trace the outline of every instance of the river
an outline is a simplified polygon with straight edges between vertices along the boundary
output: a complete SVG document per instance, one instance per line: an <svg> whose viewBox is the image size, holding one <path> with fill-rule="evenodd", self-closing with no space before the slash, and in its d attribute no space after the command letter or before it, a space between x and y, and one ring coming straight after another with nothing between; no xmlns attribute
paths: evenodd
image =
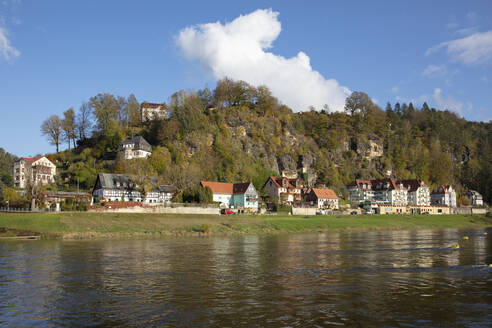
<svg viewBox="0 0 492 328"><path fill-rule="evenodd" d="M317 327L337 326L358 327L489 327L492 320L492 240L492 229L468 230L439 230L358 232L229 237L196 237L149 240L71 241L18 241L0 242L0 326L25 327L37 326L46 327L115 326L138 327ZM461 244L459 249L452 248L455 243Z"/></svg>

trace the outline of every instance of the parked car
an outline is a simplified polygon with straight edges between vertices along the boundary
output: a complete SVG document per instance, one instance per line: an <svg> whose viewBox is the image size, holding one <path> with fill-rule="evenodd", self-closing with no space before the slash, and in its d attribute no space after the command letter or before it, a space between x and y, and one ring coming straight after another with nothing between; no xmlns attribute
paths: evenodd
<svg viewBox="0 0 492 328"><path fill-rule="evenodd" d="M316 215L326 215L326 211L324 210L318 210L316 213Z"/></svg>
<svg viewBox="0 0 492 328"><path fill-rule="evenodd" d="M234 214L232 210L228 208L223 209L221 210L221 214Z"/></svg>
<svg viewBox="0 0 492 328"><path fill-rule="evenodd" d="M349 213L352 215L356 215L359 213L357 211L353 211Z"/></svg>

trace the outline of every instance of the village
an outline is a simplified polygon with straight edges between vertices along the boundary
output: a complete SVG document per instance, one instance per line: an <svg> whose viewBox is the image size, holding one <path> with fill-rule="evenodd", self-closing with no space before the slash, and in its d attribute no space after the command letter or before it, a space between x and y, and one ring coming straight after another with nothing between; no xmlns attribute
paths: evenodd
<svg viewBox="0 0 492 328"><path fill-rule="evenodd" d="M173 213L222 214L248 213L253 214L275 213L280 209L287 210L294 215L345 214L470 214L486 213L482 196L472 189L466 193L470 206L458 207L456 190L450 185L441 185L432 189L423 181L419 179L399 180L391 177L376 179L357 179L346 185L347 198L324 186L311 186L294 170L282 170L280 175L268 177L261 189L257 190L251 181L200 181L200 187L208 191L211 196L209 201L197 203L176 203L172 201L180 191L175 186L161 184L157 177L145 177L145 182L129 174L99 173L91 193L48 190L41 190L31 209L41 209L55 211L61 211L61 204L68 201L80 204L79 209L94 211L129 211L154 212L167 209L175 209ZM22 158L14 163L12 170L15 188L20 195L25 194L25 189L53 185L57 172L57 166L44 156ZM152 153L152 146L141 136L133 136L126 139L118 148L118 156L127 162L136 159L148 159ZM141 120L146 121L164 118L166 114L159 104L143 103L141 110ZM368 156L377 156L383 150L376 144L370 144ZM144 183L148 184L147 188L142 188Z"/></svg>

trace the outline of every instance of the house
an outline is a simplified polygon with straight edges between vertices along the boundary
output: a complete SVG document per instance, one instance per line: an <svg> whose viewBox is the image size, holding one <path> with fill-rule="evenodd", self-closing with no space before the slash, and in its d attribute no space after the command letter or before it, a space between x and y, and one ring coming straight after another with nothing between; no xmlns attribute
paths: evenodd
<svg viewBox="0 0 492 328"><path fill-rule="evenodd" d="M129 175L121 174L99 173L93 190L92 195L98 199L109 202L114 201L122 201L141 202L149 204L166 204L170 203L172 198L176 192L176 190L173 186L167 185L158 185L156 177L154 180L154 187L147 194L144 200L139 189L139 185L135 182L133 177Z"/></svg>
<svg viewBox="0 0 492 328"><path fill-rule="evenodd" d="M418 179L411 179L409 180L402 180L398 182L404 185L407 189L408 195L407 200L409 205L426 206L430 205L431 201L430 196L430 189L422 180Z"/></svg>
<svg viewBox="0 0 492 328"><path fill-rule="evenodd" d="M295 177L288 177L284 176L280 177L270 176L265 183L262 189L273 199L274 203L281 204L291 204L296 201L302 201L302 191L305 186L304 182L302 179Z"/></svg>
<svg viewBox="0 0 492 328"><path fill-rule="evenodd" d="M484 205L483 198L481 194L474 190L470 190L467 194L470 202L470 205L475 206L482 206Z"/></svg>
<svg viewBox="0 0 492 328"><path fill-rule="evenodd" d="M229 183L205 181L201 181L201 187L208 188L212 191L214 202L219 202L221 207L241 209L252 211L258 211L258 194L254 186L251 182L237 183Z"/></svg>
<svg viewBox="0 0 492 328"><path fill-rule="evenodd" d="M50 184L54 182L54 178L56 174L56 165L54 164L44 156L35 156L37 157L28 158L26 157L14 162L12 170L13 173L14 185L17 188L24 189L29 180L37 184Z"/></svg>
<svg viewBox="0 0 492 328"><path fill-rule="evenodd" d="M431 203L434 205L439 205L443 206L456 207L457 202L456 201L456 193L452 186L448 185L442 185L437 188L431 193Z"/></svg>
<svg viewBox="0 0 492 328"><path fill-rule="evenodd" d="M163 104L153 103L143 102L141 105L141 121L144 122L151 121L157 119L165 119L166 117L166 112L165 105Z"/></svg>
<svg viewBox="0 0 492 328"><path fill-rule="evenodd" d="M367 180L357 179L346 186L349 194L349 200L357 205L365 203L386 204L396 206L406 206L408 202L408 189L400 182L398 182L391 178L387 178L383 179L379 179Z"/></svg>
<svg viewBox="0 0 492 328"><path fill-rule="evenodd" d="M139 136L134 136L126 139L119 147L119 152L121 157L127 160L135 158L145 158L149 157L152 153L152 147L143 137Z"/></svg>
<svg viewBox="0 0 492 328"><path fill-rule="evenodd" d="M306 196L306 201L311 201L316 203L318 208L323 209L333 209L337 210L339 208L338 203L338 198L336 194L332 189L324 188L312 188Z"/></svg>

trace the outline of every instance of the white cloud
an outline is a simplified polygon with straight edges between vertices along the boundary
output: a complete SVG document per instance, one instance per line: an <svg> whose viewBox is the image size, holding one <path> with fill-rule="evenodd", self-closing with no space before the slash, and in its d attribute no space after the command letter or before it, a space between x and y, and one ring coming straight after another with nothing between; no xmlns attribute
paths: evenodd
<svg viewBox="0 0 492 328"><path fill-rule="evenodd" d="M477 64L486 62L492 59L492 30L481 33L479 32L463 38L441 43L427 50L425 55L429 55L438 51L442 48L445 48L447 53L450 57L451 61L460 61L466 64Z"/></svg>
<svg viewBox="0 0 492 328"><path fill-rule="evenodd" d="M340 85L336 80L324 78L320 73L312 69L309 58L302 50L295 57L287 58L264 50L272 48L272 44L278 37L281 31L281 24L278 18L278 12L268 10L257 10L249 14L240 16L231 22L223 24L219 22L203 24L182 29L176 39L177 44L187 59L192 60L197 60L209 70L217 79L228 77L238 80L243 80L255 86L262 85L268 86L274 95L295 111L307 110L310 105L320 108L327 103L331 110L339 111L344 109L345 99L350 93L349 89Z"/></svg>
<svg viewBox="0 0 492 328"><path fill-rule="evenodd" d="M9 60L13 59L19 56L20 55L20 51L10 45L10 42L8 38L8 33L5 29L0 27L0 52L4 59Z"/></svg>
<svg viewBox="0 0 492 328"><path fill-rule="evenodd" d="M456 30L454 33L461 36L466 36L471 35L477 33L478 29L477 25L472 27L469 27Z"/></svg>
<svg viewBox="0 0 492 328"><path fill-rule="evenodd" d="M469 103L466 106L461 102L455 99L451 96L450 95L446 96L443 96L442 90L439 88L435 88L433 95L432 93L432 98L440 110L441 109L445 109L456 112L461 114L463 109L471 110L473 104Z"/></svg>
<svg viewBox="0 0 492 328"><path fill-rule="evenodd" d="M447 71L447 69L445 65L436 65L430 64L432 65L429 65L423 70L422 75L428 77L433 77L445 75Z"/></svg>
<svg viewBox="0 0 492 328"><path fill-rule="evenodd" d="M391 88L391 90L393 93L397 93L399 91L399 87L397 86L395 86Z"/></svg>

